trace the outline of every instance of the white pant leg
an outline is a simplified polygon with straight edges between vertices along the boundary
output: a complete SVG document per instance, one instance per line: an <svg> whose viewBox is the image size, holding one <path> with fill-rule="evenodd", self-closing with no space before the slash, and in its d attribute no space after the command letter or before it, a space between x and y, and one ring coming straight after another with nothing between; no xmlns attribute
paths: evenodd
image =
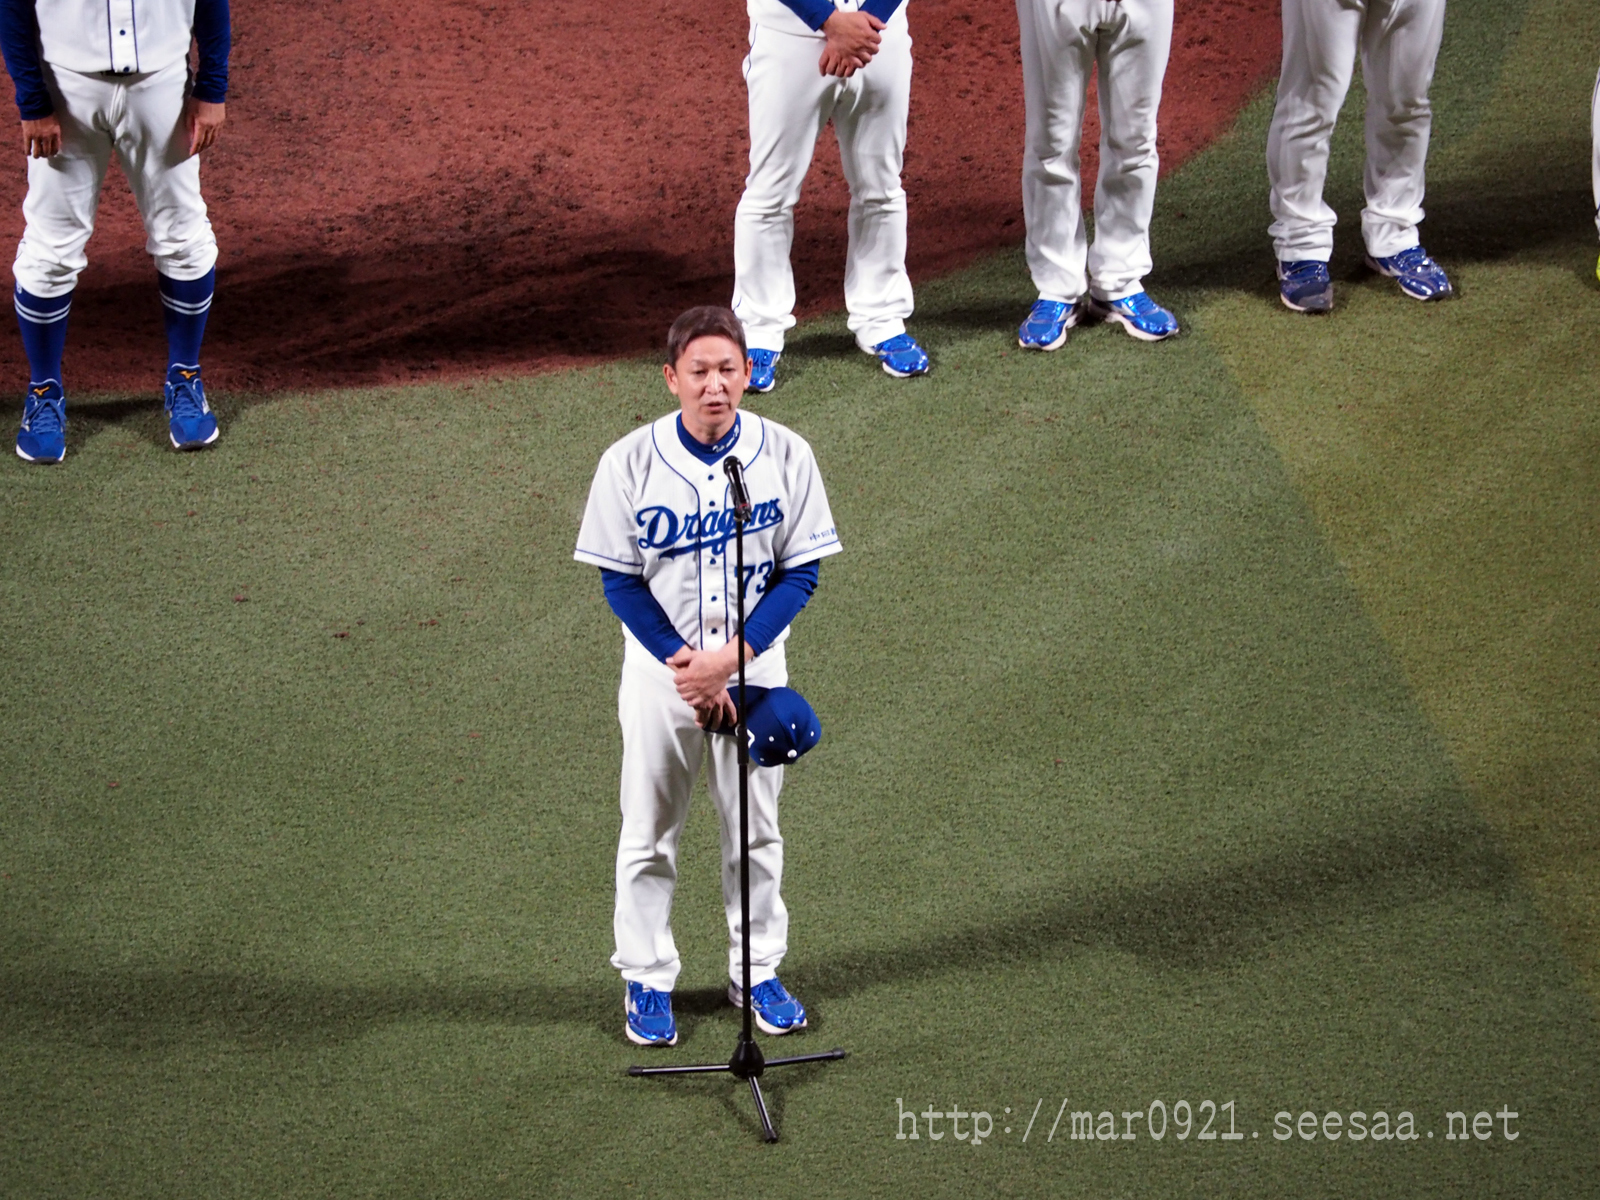
<svg viewBox="0 0 1600 1200"><path fill-rule="evenodd" d="M1025 254L1031 277L1042 299L1074 304L1087 288L1087 241L1082 214L1079 151L1087 84L1095 59L1096 0L1017 0L1025 103L1025 142L1022 173L1022 189L1026 231Z"/></svg>
<svg viewBox="0 0 1600 1200"><path fill-rule="evenodd" d="M1323 199L1331 136L1351 80L1359 46L1366 0L1282 0L1283 44L1281 68L1267 150L1271 210L1274 218L1269 229L1279 261L1329 261L1336 215Z"/></svg>
<svg viewBox="0 0 1600 1200"><path fill-rule="evenodd" d="M114 128L115 148L147 231L147 249L160 273L177 280L197 279L211 270L218 257L217 245L200 187L200 159L188 154L188 139L182 118L188 66L182 61L127 85L121 119Z"/></svg>
<svg viewBox="0 0 1600 1200"><path fill-rule="evenodd" d="M610 962L625 977L655 990L672 991L681 965L670 927L679 842L702 761L708 759L707 786L720 818L722 853L722 886L730 940L730 979L743 978L738 865L740 856L737 747L732 737L707 734L696 725L692 709L676 694L671 671L659 663L625 660L617 703L624 744L620 790L622 823L617 852L614 921L615 951ZM780 893L784 848L778 827L778 801L784 770L751 765L750 787L752 983L772 978L786 951L788 918ZM768 650L762 681L765 686L781 686L788 680L781 645Z"/></svg>
<svg viewBox="0 0 1600 1200"><path fill-rule="evenodd" d="M883 32L879 51L870 64L845 83L831 114L851 197L848 221L848 246L844 288L849 328L863 350L905 332L905 322L913 310L913 290L905 264L907 240L907 202L901 179L906 137L912 67L911 39L904 20L892 21Z"/></svg>
<svg viewBox="0 0 1600 1200"><path fill-rule="evenodd" d="M13 267L16 284L34 295L47 298L70 293L87 262L85 248L93 231L102 184L112 151L111 112L117 84L43 65L43 73L62 131L61 151L48 159L28 158L28 190L23 206L25 226Z"/></svg>
<svg viewBox="0 0 1600 1200"><path fill-rule="evenodd" d="M705 748L706 734L695 725L693 710L675 693L670 676L625 661L617 698L623 744L620 797L622 820L615 870L614 953L610 962L627 978L659 991L671 991L679 974L680 961L669 924L677 874L675 857Z"/></svg>
<svg viewBox="0 0 1600 1200"><path fill-rule="evenodd" d="M1593 175L1593 191L1596 208L1596 227L1600 231L1600 75L1597 75L1596 87L1594 93L1592 103Z"/></svg>
<svg viewBox="0 0 1600 1200"><path fill-rule="evenodd" d="M778 800L785 768L760 766L750 763L749 798L751 953L751 986L773 978L787 950L788 914L780 893L783 867L783 841L778 829ZM726 736L711 737L708 788L720 815L722 853L722 888L729 934L729 979L742 982L742 943L740 881L739 773L736 741Z"/></svg>
<svg viewBox="0 0 1600 1200"><path fill-rule="evenodd" d="M795 291L790 256L794 226L793 213L820 134L829 117L843 81L820 75L817 66L823 45L822 39L792 35L755 25L750 31L750 50L743 64L749 99L750 169L734 220L734 291L731 306L744 328L748 345L753 349L782 350L786 331L794 326Z"/></svg>
<svg viewBox="0 0 1600 1200"><path fill-rule="evenodd" d="M1152 267L1149 232L1158 178L1157 116L1173 27L1173 0L1123 0L1114 6L1118 13L1103 26L1098 47L1099 81L1098 94L1101 123L1100 157L1096 188L1094 240L1088 252L1088 270L1091 292L1103 301L1121 299L1144 290L1142 280Z"/></svg>
<svg viewBox="0 0 1600 1200"><path fill-rule="evenodd" d="M182 61L162 71L125 80L109 80L45 65L45 77L63 129L62 151L51 159L29 159L29 191L24 204L25 230L13 269L18 283L32 294L48 297L70 292L87 262L85 248L94 228L101 186L111 153L115 150L146 225L148 250L161 272L177 279L199 278L217 261L216 244L200 192L198 158L185 157L188 145L181 126L187 68Z"/></svg>
<svg viewBox="0 0 1600 1200"><path fill-rule="evenodd" d="M1362 71L1368 94L1365 128L1366 153L1362 231L1368 253L1374 257L1387 257L1419 244L1417 226L1424 216L1425 165L1431 130L1430 88L1442 36L1445 0L1369 0L1361 37Z"/></svg>

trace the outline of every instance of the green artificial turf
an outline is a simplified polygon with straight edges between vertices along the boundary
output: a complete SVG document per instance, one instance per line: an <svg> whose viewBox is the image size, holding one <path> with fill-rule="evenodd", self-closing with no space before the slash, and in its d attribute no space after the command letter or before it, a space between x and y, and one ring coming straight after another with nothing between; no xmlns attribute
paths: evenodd
<svg viewBox="0 0 1600 1200"><path fill-rule="evenodd" d="M670 401L648 361L518 380L263 398L221 396L225 440L203 456L166 453L156 402L77 403L64 467L0 471L8 661L0 865L0 1195L14 1197L1032 1196L1580 1196L1593 1190L1600 1107L1594 1006L1572 842L1594 793L1593 418L1593 232L1580 203L1588 108L1567 103L1590 64L1551 64L1550 47L1595 24L1579 0L1454 0L1440 72L1429 243L1462 282L1460 301L1424 309L1355 271L1358 110L1346 111L1332 196L1342 215L1338 311L1320 322L1282 312L1272 293L1262 152L1269 101L1255 103L1229 137L1163 184L1152 286L1190 328L1159 347L1089 328L1052 356L1017 352L1011 332L1031 297L1019 254L1003 255L918 292L935 374L908 384L877 373L834 318L798 330L777 391L750 404L812 439L845 541L789 644L792 674L822 715L826 737L784 791L792 946L783 977L813 1010L813 1030L767 1051L845 1046L849 1059L768 1078L781 1144L761 1146L747 1095L733 1080L631 1080L627 1064L725 1058L738 1024L724 1000L715 821L703 803L689 820L677 914L682 1046L646 1056L621 1038L621 987L607 964L619 746L613 706L620 639L593 572L569 559L592 468L604 446ZM1072 1139L1069 1111L1128 1112L1230 1102L1238 1139ZM1417 1141L1275 1138L1275 1113L1412 1113ZM989 1113L987 1142L896 1138L901 1109ZM1504 1110L1518 1139L1446 1140L1446 1114Z"/></svg>

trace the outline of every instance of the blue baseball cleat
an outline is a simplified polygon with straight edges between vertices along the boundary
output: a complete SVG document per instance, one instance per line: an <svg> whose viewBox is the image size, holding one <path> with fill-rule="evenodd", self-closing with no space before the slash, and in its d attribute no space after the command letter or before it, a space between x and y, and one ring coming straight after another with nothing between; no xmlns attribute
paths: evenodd
<svg viewBox="0 0 1600 1200"><path fill-rule="evenodd" d="M751 988L752 1014L757 1025L769 1035L780 1036L807 1027L806 1012L802 1004L787 992L775 976ZM728 991L729 1000L734 1006L742 1008L743 993L739 983L730 983Z"/></svg>
<svg viewBox="0 0 1600 1200"><path fill-rule="evenodd" d="M168 371L164 392L165 410L169 420L169 437L174 448L181 451L201 448L215 441L219 433L215 416L207 403L198 366L173 365Z"/></svg>
<svg viewBox="0 0 1600 1200"><path fill-rule="evenodd" d="M927 373L931 364L928 356L921 346L910 335L902 333L872 346L870 352L878 358L885 372L897 378L904 378Z"/></svg>
<svg viewBox="0 0 1600 1200"><path fill-rule="evenodd" d="M1395 279L1405 294L1420 301L1438 300L1449 296L1454 292L1448 276L1420 246L1414 246L1391 256L1379 258L1368 255L1365 262L1371 269L1385 276Z"/></svg>
<svg viewBox="0 0 1600 1200"><path fill-rule="evenodd" d="M1069 330L1079 322L1080 310L1076 304L1041 299L1036 301L1018 331L1018 343L1022 348L1049 352L1058 349L1066 342Z"/></svg>
<svg viewBox="0 0 1600 1200"><path fill-rule="evenodd" d="M53 380L30 384L25 401L24 412L16 442L16 452L24 461L40 463L60 463L65 456L65 404L63 390L59 381Z"/></svg>
<svg viewBox="0 0 1600 1200"><path fill-rule="evenodd" d="M628 981L625 1002L626 1023L625 1032L630 1041L641 1046L674 1046L678 1039L675 1021L672 1011L670 993L651 989L635 981Z"/></svg>
<svg viewBox="0 0 1600 1200"><path fill-rule="evenodd" d="M775 368L782 352L751 348L747 353L752 368L747 390L760 393L770 392L775 385Z"/></svg>
<svg viewBox="0 0 1600 1200"><path fill-rule="evenodd" d="M1151 299L1146 292L1142 291L1131 296L1112 301L1092 299L1093 308L1101 317L1120 323L1128 334L1138 340L1159 341L1179 332L1179 325L1174 315Z"/></svg>
<svg viewBox="0 0 1600 1200"><path fill-rule="evenodd" d="M1333 307L1333 287L1326 262L1311 260L1278 261L1277 274L1280 285L1280 297L1284 305L1294 311L1309 313L1327 313Z"/></svg>

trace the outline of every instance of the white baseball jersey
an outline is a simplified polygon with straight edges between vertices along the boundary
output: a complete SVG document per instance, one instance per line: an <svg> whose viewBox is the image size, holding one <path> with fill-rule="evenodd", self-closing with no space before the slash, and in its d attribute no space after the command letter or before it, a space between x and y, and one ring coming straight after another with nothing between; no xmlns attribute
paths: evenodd
<svg viewBox="0 0 1600 1200"><path fill-rule="evenodd" d="M605 452L594 477L574 556L579 562L643 577L680 636L694 649L715 650L736 636L735 533L730 487L721 462L706 464L682 445L676 410L620 439ZM755 608L775 572L813 562L842 550L812 449L802 437L783 426L747 411L739 413L739 436L730 451L743 465L753 512L745 532L746 613ZM628 656L652 657L624 626ZM746 669L751 683L766 685L759 672L765 653ZM787 639L787 628L767 652Z"/></svg>
<svg viewBox="0 0 1600 1200"><path fill-rule="evenodd" d="M195 0L49 0L36 6L43 61L83 74L156 72L187 57L195 15Z"/></svg>
<svg viewBox="0 0 1600 1200"><path fill-rule="evenodd" d="M762 26L793 35L820 38L826 37L820 30L813 30L791 9L780 0L747 0L747 11L752 26ZM860 0L829 0L835 9L847 12L857 11L860 7Z"/></svg>

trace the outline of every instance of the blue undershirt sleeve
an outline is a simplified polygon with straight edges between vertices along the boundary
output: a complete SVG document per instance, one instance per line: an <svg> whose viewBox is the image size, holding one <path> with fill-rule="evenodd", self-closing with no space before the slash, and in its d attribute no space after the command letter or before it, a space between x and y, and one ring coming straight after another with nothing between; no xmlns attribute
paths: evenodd
<svg viewBox="0 0 1600 1200"><path fill-rule="evenodd" d="M745 641L758 655L763 653L806 605L817 585L820 562L815 561L779 572L747 619L745 626Z"/></svg>
<svg viewBox="0 0 1600 1200"><path fill-rule="evenodd" d="M783 4L796 14L809 28L820 31L824 23L836 10L835 5L829 0L780 0Z"/></svg>
<svg viewBox="0 0 1600 1200"><path fill-rule="evenodd" d="M53 103L45 86L40 62L38 32L34 0L0 0L0 46L7 70L13 80L17 107L22 120L38 120L51 115L54 110Z"/></svg>
<svg viewBox="0 0 1600 1200"><path fill-rule="evenodd" d="M664 661L686 645L642 576L600 568L605 595L613 612L648 651L658 659Z"/></svg>
<svg viewBox="0 0 1600 1200"><path fill-rule="evenodd" d="M198 63L190 93L195 99L212 103L225 103L228 82L228 60L231 47L231 26L228 0L196 0L192 30L198 49Z"/></svg>

